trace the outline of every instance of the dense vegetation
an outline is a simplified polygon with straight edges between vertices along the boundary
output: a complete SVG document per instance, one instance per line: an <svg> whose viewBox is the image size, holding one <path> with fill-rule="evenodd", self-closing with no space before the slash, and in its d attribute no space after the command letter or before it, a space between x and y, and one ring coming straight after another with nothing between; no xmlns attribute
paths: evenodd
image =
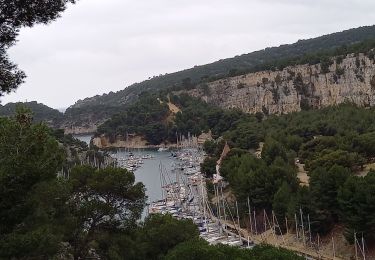
<svg viewBox="0 0 375 260"><path fill-rule="evenodd" d="M107 119L114 115L118 113L127 107L126 105L118 105L110 104L106 105L102 104L97 104L93 105L89 103L79 107L75 107L74 109L70 108L67 109L64 114L64 124L67 126L89 126L92 124L100 124Z"/></svg>
<svg viewBox="0 0 375 260"><path fill-rule="evenodd" d="M331 230L335 224L341 223L345 225L348 240L352 240L354 231L365 233L366 239L373 240L375 212L374 203L374 184L375 172L370 171L366 177L356 177L358 173L363 171L364 165L374 162L374 152L375 116L374 109L364 109L348 104L344 104L336 107L331 107L320 110L304 111L281 116L270 116L261 121L243 119L238 122L235 128L224 133L224 137L233 148L240 147L247 149L233 149L224 161L221 168L221 173L230 184L231 189L239 201L244 214L246 214L246 201L249 196L252 205L260 212L264 209L269 212L273 210L282 223L286 216L291 226L294 221L294 215L301 208L305 214L309 214L312 220L311 227L314 233L325 234ZM260 160L250 153L248 149L258 146L245 141L236 144L232 139L235 135L230 133L245 133L253 128L253 134L264 143ZM202 165L202 170L209 175L215 166L211 161L217 161L223 142L206 142L204 147L209 156ZM295 163L296 157L300 163L304 163L310 177L309 187L302 187L298 185L297 170Z"/></svg>
<svg viewBox="0 0 375 260"><path fill-rule="evenodd" d="M101 119L106 119L136 100L139 94L145 91L151 91L156 92L167 89L190 89L196 87L199 83L203 83L221 78L239 75L250 72L272 69L281 69L286 66L307 63L313 64L322 63L323 71L330 62L329 57L336 56L342 56L350 53L365 52L374 47L375 30L375 26L367 26L306 40L301 40L293 44L270 48L231 58L222 60L209 64L174 73L157 76L145 81L130 86L125 89L115 93L111 93L86 99L68 108L67 113L70 121L76 122L87 123L89 116L97 117ZM373 53L368 54L373 58Z"/></svg>
<svg viewBox="0 0 375 260"><path fill-rule="evenodd" d="M97 134L107 134L113 141L116 136L120 135L124 137L128 134L137 134L145 137L149 144L159 144L163 142L176 142L176 133L181 134L187 137L189 134L198 136L203 132L207 132L211 130L214 136L219 137L226 131L233 128L241 119L256 120L256 118L245 114L237 110L224 110L210 105L198 99L185 95L178 96L174 95L170 96L170 101L178 107L181 111L175 114L170 111L167 104L167 96L162 93L157 95L153 94L143 93L138 101L128 107L121 113L114 116L99 127ZM245 136L236 136L236 139L239 143L241 138L248 138Z"/></svg>
<svg viewBox="0 0 375 260"><path fill-rule="evenodd" d="M327 234L336 224L343 223L346 227L349 241L354 231L364 233L367 239L373 240L374 223L370 220L375 218L373 187L374 173L370 172L365 178L354 176L364 170L364 165L374 162L375 112L373 108L368 109L360 108L350 104L344 104L319 110L304 111L281 116L248 115L236 110L223 110L182 94L181 96L171 96L170 100L182 110L175 115L173 124L169 121L169 131L165 129L163 135L173 138L176 132L198 134L211 129L214 137L223 137L233 149L222 165L222 174L230 184L244 214L246 213L246 202L248 196L256 209L269 211L274 210L277 217L283 220L288 217L289 223L293 223L295 214L301 208L312 220L311 227L314 233ZM225 141L205 143L205 149L209 155L202 165L202 171L209 177L215 173L215 167ZM310 186L301 188L297 176L296 157L300 163L304 163L310 177ZM264 142L260 160L250 153L259 147L260 142ZM353 196L352 203L347 201L348 196ZM154 139L160 132L152 132ZM144 115L143 110L133 114ZM134 108L141 108L139 101ZM159 107L164 105L155 102ZM147 95L155 100L155 96Z"/></svg>
<svg viewBox="0 0 375 260"><path fill-rule="evenodd" d="M215 259L204 253L217 251L218 256L224 255L229 259L299 259L296 255L288 251L264 246L257 247L251 252L236 248L210 246L199 239L199 231L191 220L180 221L169 215L150 215L142 224L138 221L146 203L145 189L142 183L135 183L134 174L124 169L114 168L99 169L83 165L72 168L69 178L56 177L64 161L64 150L54 136L68 143L77 143L69 137L63 138L60 131L53 133L45 124L34 124L30 111L20 108L15 117L0 118L0 204L0 259L87 259L100 257L102 259L185 259L190 256L201 256L205 259ZM196 248L190 246L200 244Z"/></svg>
<svg viewBox="0 0 375 260"><path fill-rule="evenodd" d="M356 54L363 53L369 57L370 59L375 60L374 58L375 53L373 49L375 48L375 38L369 38L369 39L348 45L343 45L339 47L333 48L322 49L316 52L308 52L304 54L299 56L297 55L273 60L259 65L252 68L237 70L228 75L213 78L210 80L215 80L220 78L224 78L229 76L233 76L242 75L248 73L269 70L275 71L276 70L281 70L288 66L292 66L306 64L312 65L319 64L321 65L322 74L329 72L329 66L333 64L333 60L332 59L336 57L339 65L344 57L349 54ZM339 73L337 74L341 74L344 72L335 71Z"/></svg>
<svg viewBox="0 0 375 260"><path fill-rule="evenodd" d="M5 105L4 106L0 105L0 116L4 116L8 117L10 116L14 116L16 113L17 106L21 105L26 107L30 109L33 113L33 117L34 123L43 122L47 123L49 126L54 127L58 127L61 123L64 117L64 114L55 109L53 109L43 104L32 101L34 102L14 103L9 103Z"/></svg>
<svg viewBox="0 0 375 260"><path fill-rule="evenodd" d="M272 260L276 259L285 260L301 260L305 258L296 255L287 250L281 249L277 249L273 247L265 245L257 246L250 250L246 250L244 249L240 250L236 248L224 245L220 245L210 246L205 241L199 240L192 240L180 244L175 248L169 252L165 258L167 260L193 259L206 260L215 260L224 259L233 260L237 259L250 260Z"/></svg>
<svg viewBox="0 0 375 260"><path fill-rule="evenodd" d="M76 138L72 135L70 134L64 134L64 130L63 129L59 129L53 130L51 128L52 134L61 145L68 147L75 147L82 151L85 150L87 150L89 148L86 142L81 141Z"/></svg>
<svg viewBox="0 0 375 260"><path fill-rule="evenodd" d="M168 106L165 102L163 102L155 95L151 95L144 93L137 102L126 109L120 114L114 116L98 128L98 133L100 134L104 133L111 137L112 141L116 136L121 135L126 138L127 135L134 133L145 137L150 144L159 144L168 138L170 125L167 119L170 114Z"/></svg>
<svg viewBox="0 0 375 260"><path fill-rule="evenodd" d="M70 243L64 249L69 251L77 259L88 254L92 241L97 241L101 235L121 232L134 225L142 212L145 201L144 188L142 184L134 184L134 175L125 170L115 169L96 170L88 166L78 167L73 169L68 180L64 179L58 179L56 174L60 170L64 160L64 151L50 134L50 130L43 124L32 125L32 116L27 113L19 113L16 118L6 119L1 119L0 167L1 199L0 203L1 211L1 221L0 252L1 258L44 257L48 258L61 250L62 242Z"/></svg>

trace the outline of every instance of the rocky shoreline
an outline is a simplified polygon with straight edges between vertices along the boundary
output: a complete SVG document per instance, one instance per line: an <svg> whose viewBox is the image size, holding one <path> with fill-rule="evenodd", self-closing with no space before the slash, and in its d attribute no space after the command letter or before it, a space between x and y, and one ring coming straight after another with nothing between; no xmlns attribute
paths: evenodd
<svg viewBox="0 0 375 260"><path fill-rule="evenodd" d="M100 149L123 148L137 149L166 148L191 147L197 147L203 144L206 140L212 140L211 132L207 133L204 133L197 137L192 137L189 139L185 139L177 144L177 143L164 142L164 143L157 145L151 145L141 136L134 135L129 137L125 138L121 136L117 136L115 140L111 140L108 136L104 135L98 136L92 138L92 143Z"/></svg>

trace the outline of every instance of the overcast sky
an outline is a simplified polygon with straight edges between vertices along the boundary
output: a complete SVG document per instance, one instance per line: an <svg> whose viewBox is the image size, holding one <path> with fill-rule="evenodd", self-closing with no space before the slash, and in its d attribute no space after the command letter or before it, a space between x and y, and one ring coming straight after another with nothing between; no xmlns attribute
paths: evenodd
<svg viewBox="0 0 375 260"><path fill-rule="evenodd" d="M364 25L375 25L375 0L369 0L143 0L81 0L75 5L70 6L60 19L47 26L39 26L21 31L18 44L10 50L11 57L27 74L26 82L16 92L1 99L2 104L9 102L35 100L55 108L68 107L79 99L113 91L118 91L135 82L139 82L155 75L172 72L272 46L283 44Z"/></svg>

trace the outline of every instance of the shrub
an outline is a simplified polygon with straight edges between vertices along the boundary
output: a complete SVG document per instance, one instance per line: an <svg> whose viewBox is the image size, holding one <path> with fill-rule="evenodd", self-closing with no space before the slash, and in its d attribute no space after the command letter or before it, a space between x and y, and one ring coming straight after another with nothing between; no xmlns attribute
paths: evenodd
<svg viewBox="0 0 375 260"><path fill-rule="evenodd" d="M370 83L372 91L373 90L375 90L375 75L374 75L371 80Z"/></svg>
<svg viewBox="0 0 375 260"><path fill-rule="evenodd" d="M237 89L241 89L246 87L246 84L242 83L240 83L237 85Z"/></svg>
<svg viewBox="0 0 375 260"><path fill-rule="evenodd" d="M336 68L336 75L340 76L344 74L345 70L342 68L338 66Z"/></svg>
<svg viewBox="0 0 375 260"><path fill-rule="evenodd" d="M328 58L323 58L321 61L321 72L325 74L330 72L330 68L329 70L330 64L331 66L333 62Z"/></svg>

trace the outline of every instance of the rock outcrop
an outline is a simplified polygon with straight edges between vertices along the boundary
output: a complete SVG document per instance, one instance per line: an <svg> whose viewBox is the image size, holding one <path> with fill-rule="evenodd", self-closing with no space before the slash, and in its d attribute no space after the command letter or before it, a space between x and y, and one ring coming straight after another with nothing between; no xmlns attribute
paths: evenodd
<svg viewBox="0 0 375 260"><path fill-rule="evenodd" d="M97 128L97 126L93 124L94 125L78 126L73 126L67 127L69 126L63 126L64 132L66 134L80 135L87 134L91 134L96 132Z"/></svg>
<svg viewBox="0 0 375 260"><path fill-rule="evenodd" d="M104 134L93 138L92 141L95 146L101 149L112 148L137 148L135 149L143 148L147 148L170 147L188 147L202 145L207 140L212 140L212 135L210 130L208 133L203 133L199 136L191 136L188 140L188 138L183 137L176 143L165 142L159 145L149 145L144 137L134 134L130 134L126 137L119 135L115 137L111 138Z"/></svg>
<svg viewBox="0 0 375 260"><path fill-rule="evenodd" d="M280 71L264 71L218 80L192 90L188 91L190 95L201 98L207 102L227 109L238 108L245 112L252 113L261 112L267 114L283 114L310 108L317 109L346 102L351 102L363 107L366 107L375 105L375 62L371 59L363 54L356 55L352 54L342 58L332 59L331 64L301 65L288 67Z"/></svg>
<svg viewBox="0 0 375 260"><path fill-rule="evenodd" d="M127 138L122 136L116 136L116 138L112 139L105 135L100 135L102 136L94 137L92 140L93 144L99 148L103 149L104 148L147 148L148 146L146 141L143 137L135 135L128 135L128 137Z"/></svg>

